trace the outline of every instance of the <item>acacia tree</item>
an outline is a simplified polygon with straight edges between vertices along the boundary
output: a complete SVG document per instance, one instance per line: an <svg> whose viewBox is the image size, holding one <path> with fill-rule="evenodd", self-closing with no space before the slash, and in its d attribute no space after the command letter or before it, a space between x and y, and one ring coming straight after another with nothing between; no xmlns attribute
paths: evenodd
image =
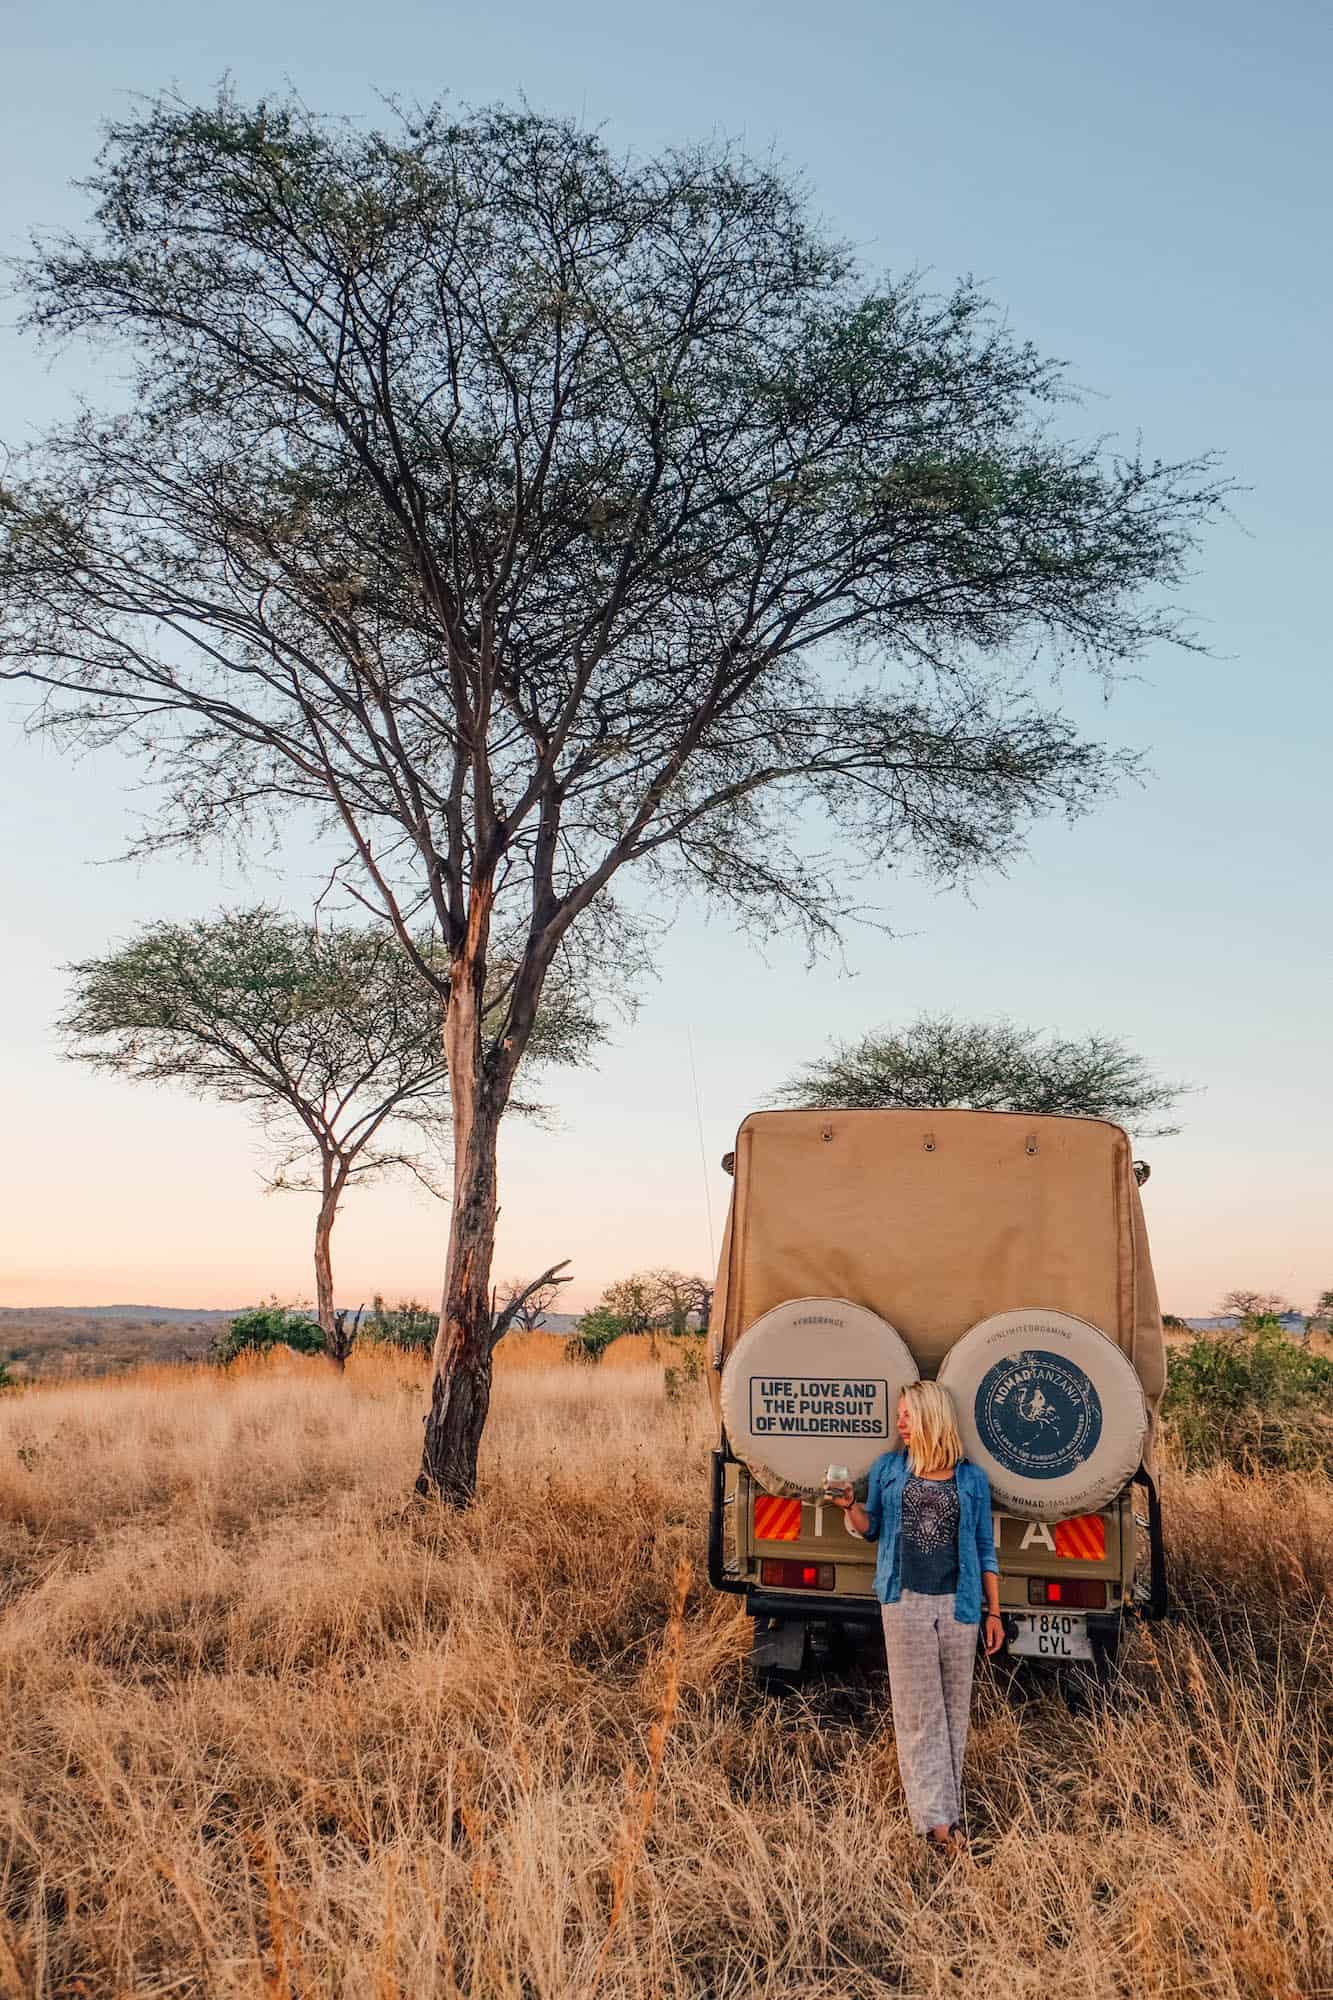
<svg viewBox="0 0 1333 2000"><path fill-rule="evenodd" d="M1026 691L1024 668L1043 651L1107 673L1177 627L1162 598L1219 494L1207 462L1163 466L1053 434L1062 370L1011 335L971 285L934 299L915 280L867 282L847 248L821 233L802 188L726 147L617 160L597 136L526 110L407 111L387 133L316 118L295 101L245 106L226 93L206 106L163 97L111 132L92 179L95 230L38 250L28 269L31 327L129 352L134 396L121 414L85 412L10 468L2 504L0 663L45 690L39 719L85 742L133 739L149 747L164 794L156 838L200 839L270 809L304 808L346 844L348 888L385 918L443 1008L455 1138L450 1243L420 1490L468 1500L489 1396L497 1132L550 970L579 949L595 965L607 923L629 924L612 886L628 870L641 908L684 886L756 923L833 939L860 871L906 860L945 880L1013 854L1035 814L1086 810L1117 777L1118 761ZM443 962L417 947L424 920L434 922Z"/></svg>
<svg viewBox="0 0 1333 2000"><path fill-rule="evenodd" d="M924 1015L903 1028L874 1030L853 1043L835 1043L829 1054L799 1069L772 1097L776 1104L817 1108L963 1108L1093 1117L1131 1126L1139 1136L1166 1136L1179 1127L1143 1123L1168 1115L1189 1086L1161 1078L1120 1038L1094 1033L1073 1039L999 1020L967 1022L944 1015Z"/></svg>
<svg viewBox="0 0 1333 2000"><path fill-rule="evenodd" d="M278 1153L266 1186L318 1192L314 1253L318 1321L328 1350L342 1364L350 1332L335 1311L331 1237L340 1204L349 1187L403 1168L436 1193L431 1160L447 1142L449 1112L440 1002L387 929L301 923L271 908L259 907L183 924L153 923L104 957L72 965L73 993L59 1026L72 1059L129 1079L183 1085L198 1096L248 1106ZM528 1061L578 1062L601 1037L597 1024L575 1006L551 995L540 1012L528 1047Z"/></svg>
<svg viewBox="0 0 1333 2000"><path fill-rule="evenodd" d="M652 1290L656 1322L678 1336L688 1332L690 1315L695 1315L700 1331L706 1332L712 1296L711 1281L669 1268L659 1268L648 1273L647 1278Z"/></svg>
<svg viewBox="0 0 1333 2000"><path fill-rule="evenodd" d="M677 1336L688 1333L690 1313L695 1313L700 1331L706 1333L713 1289L707 1281L672 1269L661 1268L632 1274L606 1286L594 1307L583 1316L575 1333L585 1357L596 1359L612 1341L624 1335L649 1334L651 1351L657 1353L656 1333L666 1330Z"/></svg>
<svg viewBox="0 0 1333 2000"><path fill-rule="evenodd" d="M1216 1309L1218 1316L1237 1316L1244 1326L1252 1328L1266 1322L1271 1323L1298 1310L1284 1294L1275 1291L1250 1288L1234 1288L1225 1294Z"/></svg>
<svg viewBox="0 0 1333 2000"><path fill-rule="evenodd" d="M604 1289L595 1309L615 1320L624 1334L639 1334L650 1333L661 1324L661 1306L655 1279L651 1274L639 1273L613 1282Z"/></svg>
<svg viewBox="0 0 1333 2000"><path fill-rule="evenodd" d="M526 1332L540 1330L559 1296L561 1285L571 1282L571 1278L545 1274L536 1281L526 1281L520 1278L504 1279L495 1289L492 1302L493 1319L501 1310L509 1313L509 1323Z"/></svg>

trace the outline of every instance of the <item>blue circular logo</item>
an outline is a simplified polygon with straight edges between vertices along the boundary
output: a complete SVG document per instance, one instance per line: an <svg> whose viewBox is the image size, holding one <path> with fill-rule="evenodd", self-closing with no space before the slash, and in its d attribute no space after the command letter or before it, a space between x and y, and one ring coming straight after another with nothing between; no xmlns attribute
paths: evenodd
<svg viewBox="0 0 1333 2000"><path fill-rule="evenodd" d="M985 1375L976 1392L974 1414L980 1441L998 1464L1013 1474L1035 1479L1056 1478L1075 1470L1089 1458L1099 1442L1102 1426L1102 1407L1097 1390L1085 1372L1063 1355L1043 1350L1030 1350L1002 1359Z"/></svg>

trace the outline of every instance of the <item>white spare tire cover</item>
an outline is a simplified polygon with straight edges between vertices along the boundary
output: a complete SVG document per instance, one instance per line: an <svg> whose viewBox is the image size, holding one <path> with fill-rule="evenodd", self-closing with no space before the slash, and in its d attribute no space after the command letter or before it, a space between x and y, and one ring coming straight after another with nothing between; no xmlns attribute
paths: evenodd
<svg viewBox="0 0 1333 2000"><path fill-rule="evenodd" d="M897 1444L896 1413L898 1391L920 1373L904 1341L887 1322L865 1307L837 1298L807 1297L787 1301L767 1312L747 1329L727 1359L722 1375L721 1409L730 1446L768 1493L812 1496L822 1486L829 1464L846 1465L852 1482L861 1481L876 1457Z"/></svg>
<svg viewBox="0 0 1333 2000"><path fill-rule="evenodd" d="M1105 1333L1085 1321L1058 1310L1024 1309L998 1313L973 1326L950 1350L938 1372L938 1381L952 1393L966 1454L987 1473L995 1505L1006 1512L1049 1521L1097 1511L1122 1490L1138 1468L1149 1424L1143 1391L1131 1361Z"/></svg>

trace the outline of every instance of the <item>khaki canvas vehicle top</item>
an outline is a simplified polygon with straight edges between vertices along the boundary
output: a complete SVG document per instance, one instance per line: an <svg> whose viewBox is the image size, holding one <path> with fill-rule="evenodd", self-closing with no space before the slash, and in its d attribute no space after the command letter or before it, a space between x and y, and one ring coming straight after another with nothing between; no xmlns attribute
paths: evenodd
<svg viewBox="0 0 1333 2000"><path fill-rule="evenodd" d="M742 1333L762 1315L785 1301L819 1295L837 1296L883 1314L906 1340L924 1376L934 1375L955 1341L989 1314L1040 1306L1077 1316L1108 1335L1133 1363L1151 1416L1165 1387L1165 1345L1143 1214L1127 1135L1102 1120L996 1112L885 1110L755 1112L740 1127L734 1160L734 1185L711 1318L709 1382L716 1415L719 1408L719 1372Z"/></svg>

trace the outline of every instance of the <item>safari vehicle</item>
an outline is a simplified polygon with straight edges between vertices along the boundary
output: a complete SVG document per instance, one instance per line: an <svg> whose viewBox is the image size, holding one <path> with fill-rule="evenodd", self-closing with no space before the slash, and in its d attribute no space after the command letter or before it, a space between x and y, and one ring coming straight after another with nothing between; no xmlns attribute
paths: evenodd
<svg viewBox="0 0 1333 2000"><path fill-rule="evenodd" d="M902 1385L932 1376L951 1388L966 1452L990 1478L1007 1654L1107 1672L1131 1609L1159 1618L1168 1604L1154 1448L1155 1411L1165 1384L1165 1346L1135 1164L1126 1133L1105 1121L969 1111L794 1110L749 1115L726 1162L734 1181L710 1321L708 1382L719 1430L711 1468L709 1575L714 1588L743 1596L754 1621L752 1667L768 1686L786 1686L880 1620L873 1584L875 1547L852 1534L840 1510L820 1498L827 1477L841 1473L863 1498L870 1465L881 1452L897 1448L896 1403Z"/></svg>

